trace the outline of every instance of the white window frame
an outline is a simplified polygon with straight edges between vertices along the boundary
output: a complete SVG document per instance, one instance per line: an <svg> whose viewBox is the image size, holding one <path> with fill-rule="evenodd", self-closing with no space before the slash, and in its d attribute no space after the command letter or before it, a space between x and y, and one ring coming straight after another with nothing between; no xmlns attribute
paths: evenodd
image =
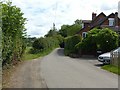
<svg viewBox="0 0 120 90"><path fill-rule="evenodd" d="M84 23L82 23L82 28L84 28Z"/></svg>
<svg viewBox="0 0 120 90"><path fill-rule="evenodd" d="M82 32L82 36L84 39L87 35L87 32Z"/></svg>
<svg viewBox="0 0 120 90"><path fill-rule="evenodd" d="M115 20L116 19L112 18L107 19L109 20L109 26L114 26L114 22Z"/></svg>

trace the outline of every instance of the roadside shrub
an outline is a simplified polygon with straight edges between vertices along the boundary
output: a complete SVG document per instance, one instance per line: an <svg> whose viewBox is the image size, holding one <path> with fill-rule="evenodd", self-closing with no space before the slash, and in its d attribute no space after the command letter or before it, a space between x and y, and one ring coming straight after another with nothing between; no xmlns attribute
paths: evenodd
<svg viewBox="0 0 120 90"><path fill-rule="evenodd" d="M92 54L96 54L97 46L95 42L90 42L90 39L84 39L83 41L78 43L75 47L77 51L78 53L79 51L79 54L83 53L81 54L86 54L91 55Z"/></svg>
<svg viewBox="0 0 120 90"><path fill-rule="evenodd" d="M65 45L64 49L65 55L70 55L72 53L78 53L75 51L77 51L75 47L75 45L79 43L80 41L81 43L81 36L79 35L73 35L75 36L70 36L66 38L65 39Z"/></svg>
<svg viewBox="0 0 120 90"><path fill-rule="evenodd" d="M120 32L118 35L118 45L120 48Z"/></svg>
<svg viewBox="0 0 120 90"><path fill-rule="evenodd" d="M64 37L60 35L57 35L53 37L56 38L58 41L59 46L62 48L64 48Z"/></svg>
<svg viewBox="0 0 120 90"><path fill-rule="evenodd" d="M118 34L112 30L107 28L103 28L105 29L101 29L98 34L98 37L96 38L97 40L97 44L99 47L97 48L99 48L104 52L108 52L118 47Z"/></svg>
<svg viewBox="0 0 120 90"><path fill-rule="evenodd" d="M32 46L33 46L34 49L39 49L40 50L45 49L45 39L43 38L39 38L35 40Z"/></svg>
<svg viewBox="0 0 120 90"><path fill-rule="evenodd" d="M26 35L25 30L26 30L25 28L26 18L23 17L24 14L22 13L20 8L16 6L14 6L13 7L12 2L7 1L5 2L0 2L1 6L0 7L2 8L1 10L2 14L0 14L1 16L2 25L0 25L1 28L0 31L2 30L2 44L1 42L2 46L2 67L6 66L7 64L8 66L11 65L15 64L19 61L20 61L24 52L26 47L25 38Z"/></svg>
<svg viewBox="0 0 120 90"><path fill-rule="evenodd" d="M59 41L57 37L46 37L44 38L43 37L36 39L33 43L32 47L34 47L29 51L32 53L37 53L47 50L45 51L50 50L51 50L59 46L60 41Z"/></svg>
<svg viewBox="0 0 120 90"><path fill-rule="evenodd" d="M93 30L92 28L92 30L88 32L87 37L83 39L81 43L79 43L76 45L76 49L78 49L78 50L89 54L93 52L97 52L97 50L101 50L103 52L108 52L114 49L118 46L118 37L117 33L112 30L107 28L101 29L94 28Z"/></svg>

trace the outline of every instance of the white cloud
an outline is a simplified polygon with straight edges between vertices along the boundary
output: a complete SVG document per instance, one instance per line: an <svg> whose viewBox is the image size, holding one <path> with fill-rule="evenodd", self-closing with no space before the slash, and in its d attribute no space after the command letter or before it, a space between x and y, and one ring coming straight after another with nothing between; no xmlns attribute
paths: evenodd
<svg viewBox="0 0 120 90"><path fill-rule="evenodd" d="M26 26L27 30L27 34L29 35L38 37L43 36L51 29L54 22L55 22L57 28L60 28L61 25L66 24L73 24L76 19L91 19L91 16L92 12L97 12L99 14L100 12L104 12L107 15L113 12L115 12L117 11L117 7L118 3L119 0L18 0L12 0L13 4L21 8L21 9L24 14L24 18L25 16L28 20Z"/></svg>

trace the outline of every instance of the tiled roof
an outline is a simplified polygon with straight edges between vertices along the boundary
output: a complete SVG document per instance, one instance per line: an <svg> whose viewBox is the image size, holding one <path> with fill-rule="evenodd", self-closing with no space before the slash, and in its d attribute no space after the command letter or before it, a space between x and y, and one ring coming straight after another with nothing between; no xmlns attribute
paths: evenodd
<svg viewBox="0 0 120 90"><path fill-rule="evenodd" d="M83 23L91 23L92 20L82 20Z"/></svg>

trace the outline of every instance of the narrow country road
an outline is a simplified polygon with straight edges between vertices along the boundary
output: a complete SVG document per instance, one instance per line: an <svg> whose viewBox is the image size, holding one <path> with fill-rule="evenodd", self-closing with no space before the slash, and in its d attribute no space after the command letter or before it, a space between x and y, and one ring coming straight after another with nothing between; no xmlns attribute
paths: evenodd
<svg viewBox="0 0 120 90"><path fill-rule="evenodd" d="M56 49L50 54L42 58L31 61L28 61L26 62L21 66L19 68L11 78L11 83L12 83L11 87L14 88L118 88L118 76L114 74L101 69L100 68L100 64L97 60L92 58L90 59L86 58L82 58L76 59L64 56L64 51L65 50L57 48L59 49Z"/></svg>

